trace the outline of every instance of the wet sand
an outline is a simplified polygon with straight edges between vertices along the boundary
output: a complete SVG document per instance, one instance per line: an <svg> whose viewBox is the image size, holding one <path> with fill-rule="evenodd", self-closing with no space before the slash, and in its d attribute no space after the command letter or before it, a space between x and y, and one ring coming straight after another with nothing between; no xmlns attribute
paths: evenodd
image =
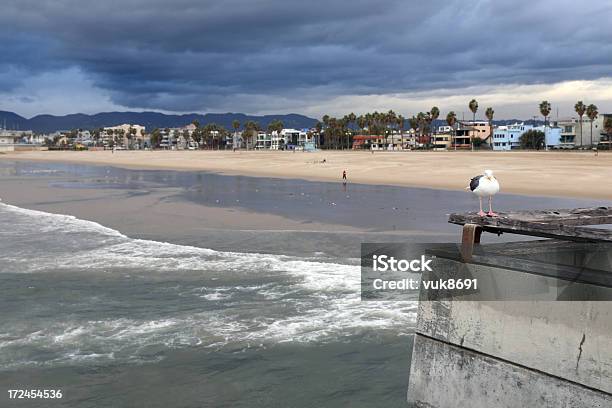
<svg viewBox="0 0 612 408"><path fill-rule="evenodd" d="M100 165L0 160L0 198L6 203L29 209L70 215L118 230L131 237L164 241L230 251L236 248L263 253L299 253L305 251L314 254L324 251L330 256L358 256L360 242L456 242L460 237L459 228L446 222L450 212L475 211L478 207L478 200L470 192L349 183L310 181L292 179L232 176L199 171L135 170ZM609 200L542 197L501 194L495 198L496 210L566 208L611 205ZM518 236L497 236L488 234L487 242L525 238Z"/></svg>
<svg viewBox="0 0 612 408"><path fill-rule="evenodd" d="M314 153L266 151L117 151L51 152L17 152L0 155L0 160L21 160L76 163L111 166L133 169L201 170L220 174L328 181L339 181L343 170L347 169L349 182L379 185L388 185L457 190L464 189L472 175L480 174L486 169L493 169L501 183L503 192L527 195L612 199L612 189L606 188L612 178L612 155L602 151L597 157L591 152L377 152L357 152L323 151Z"/></svg>

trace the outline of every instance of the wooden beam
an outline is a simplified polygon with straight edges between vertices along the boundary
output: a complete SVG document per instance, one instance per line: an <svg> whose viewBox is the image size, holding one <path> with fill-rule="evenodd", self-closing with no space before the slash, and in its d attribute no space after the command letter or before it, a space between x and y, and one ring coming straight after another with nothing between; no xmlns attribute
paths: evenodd
<svg viewBox="0 0 612 408"><path fill-rule="evenodd" d="M612 207L599 207L595 208L584 208L568 210L549 210L519 211L500 213L498 217L482 217L474 213L454 214L449 215L449 222L460 225L475 225L480 227L482 231L494 233L509 233L574 241L597 242L612 242L612 230L592 228L588 228L584 226L607 224L612 224Z"/></svg>
<svg viewBox="0 0 612 408"><path fill-rule="evenodd" d="M464 224L463 228L461 250L461 254L465 262L469 262L471 259L473 253L474 245L479 244L482 232L482 228L478 225L474 224Z"/></svg>

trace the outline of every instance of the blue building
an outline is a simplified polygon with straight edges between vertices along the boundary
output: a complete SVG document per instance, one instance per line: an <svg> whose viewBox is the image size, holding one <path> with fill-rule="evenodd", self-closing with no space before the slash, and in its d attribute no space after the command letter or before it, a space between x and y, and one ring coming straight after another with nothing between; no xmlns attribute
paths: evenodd
<svg viewBox="0 0 612 408"><path fill-rule="evenodd" d="M515 124L503 126L499 126L494 129L493 140L493 150L502 151L520 149L520 139L521 135L530 130L538 130L545 133L546 145L549 148L556 148L559 146L561 137L561 128L556 127L542 126L536 127L522 123L515 123Z"/></svg>

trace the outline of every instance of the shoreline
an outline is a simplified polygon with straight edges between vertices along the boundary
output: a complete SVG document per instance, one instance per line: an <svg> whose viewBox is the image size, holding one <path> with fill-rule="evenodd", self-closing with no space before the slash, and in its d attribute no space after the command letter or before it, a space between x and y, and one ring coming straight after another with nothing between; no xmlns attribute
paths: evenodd
<svg viewBox="0 0 612 408"><path fill-rule="evenodd" d="M482 172L486 168L493 169L502 186L501 192L531 196L612 199L612 189L601 188L612 180L612 155L601 154L597 157L587 152L377 152L332 151L302 152L256 151L117 151L113 155L112 151L34 151L30 152L11 152L0 155L0 159L25 161L82 164L130 169L149 170L200 171L224 175L289 179L329 182L340 181L342 170L347 169L350 183L422 188L441 190L464 190L471 177Z"/></svg>

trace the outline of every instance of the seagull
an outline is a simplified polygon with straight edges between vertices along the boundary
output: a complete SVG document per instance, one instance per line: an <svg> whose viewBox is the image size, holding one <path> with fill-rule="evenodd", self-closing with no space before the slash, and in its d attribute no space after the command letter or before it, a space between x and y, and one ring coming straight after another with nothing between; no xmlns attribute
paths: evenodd
<svg viewBox="0 0 612 408"><path fill-rule="evenodd" d="M499 215L492 211L492 196L499 192L500 188L498 181L493 175L493 170L485 170L483 175L479 175L472 178L469 185L466 189L470 190L479 197L480 205L480 210L477 214L482 217L486 216L495 217ZM483 197L488 197L489 201L489 209L488 213L483 212L482 203Z"/></svg>

